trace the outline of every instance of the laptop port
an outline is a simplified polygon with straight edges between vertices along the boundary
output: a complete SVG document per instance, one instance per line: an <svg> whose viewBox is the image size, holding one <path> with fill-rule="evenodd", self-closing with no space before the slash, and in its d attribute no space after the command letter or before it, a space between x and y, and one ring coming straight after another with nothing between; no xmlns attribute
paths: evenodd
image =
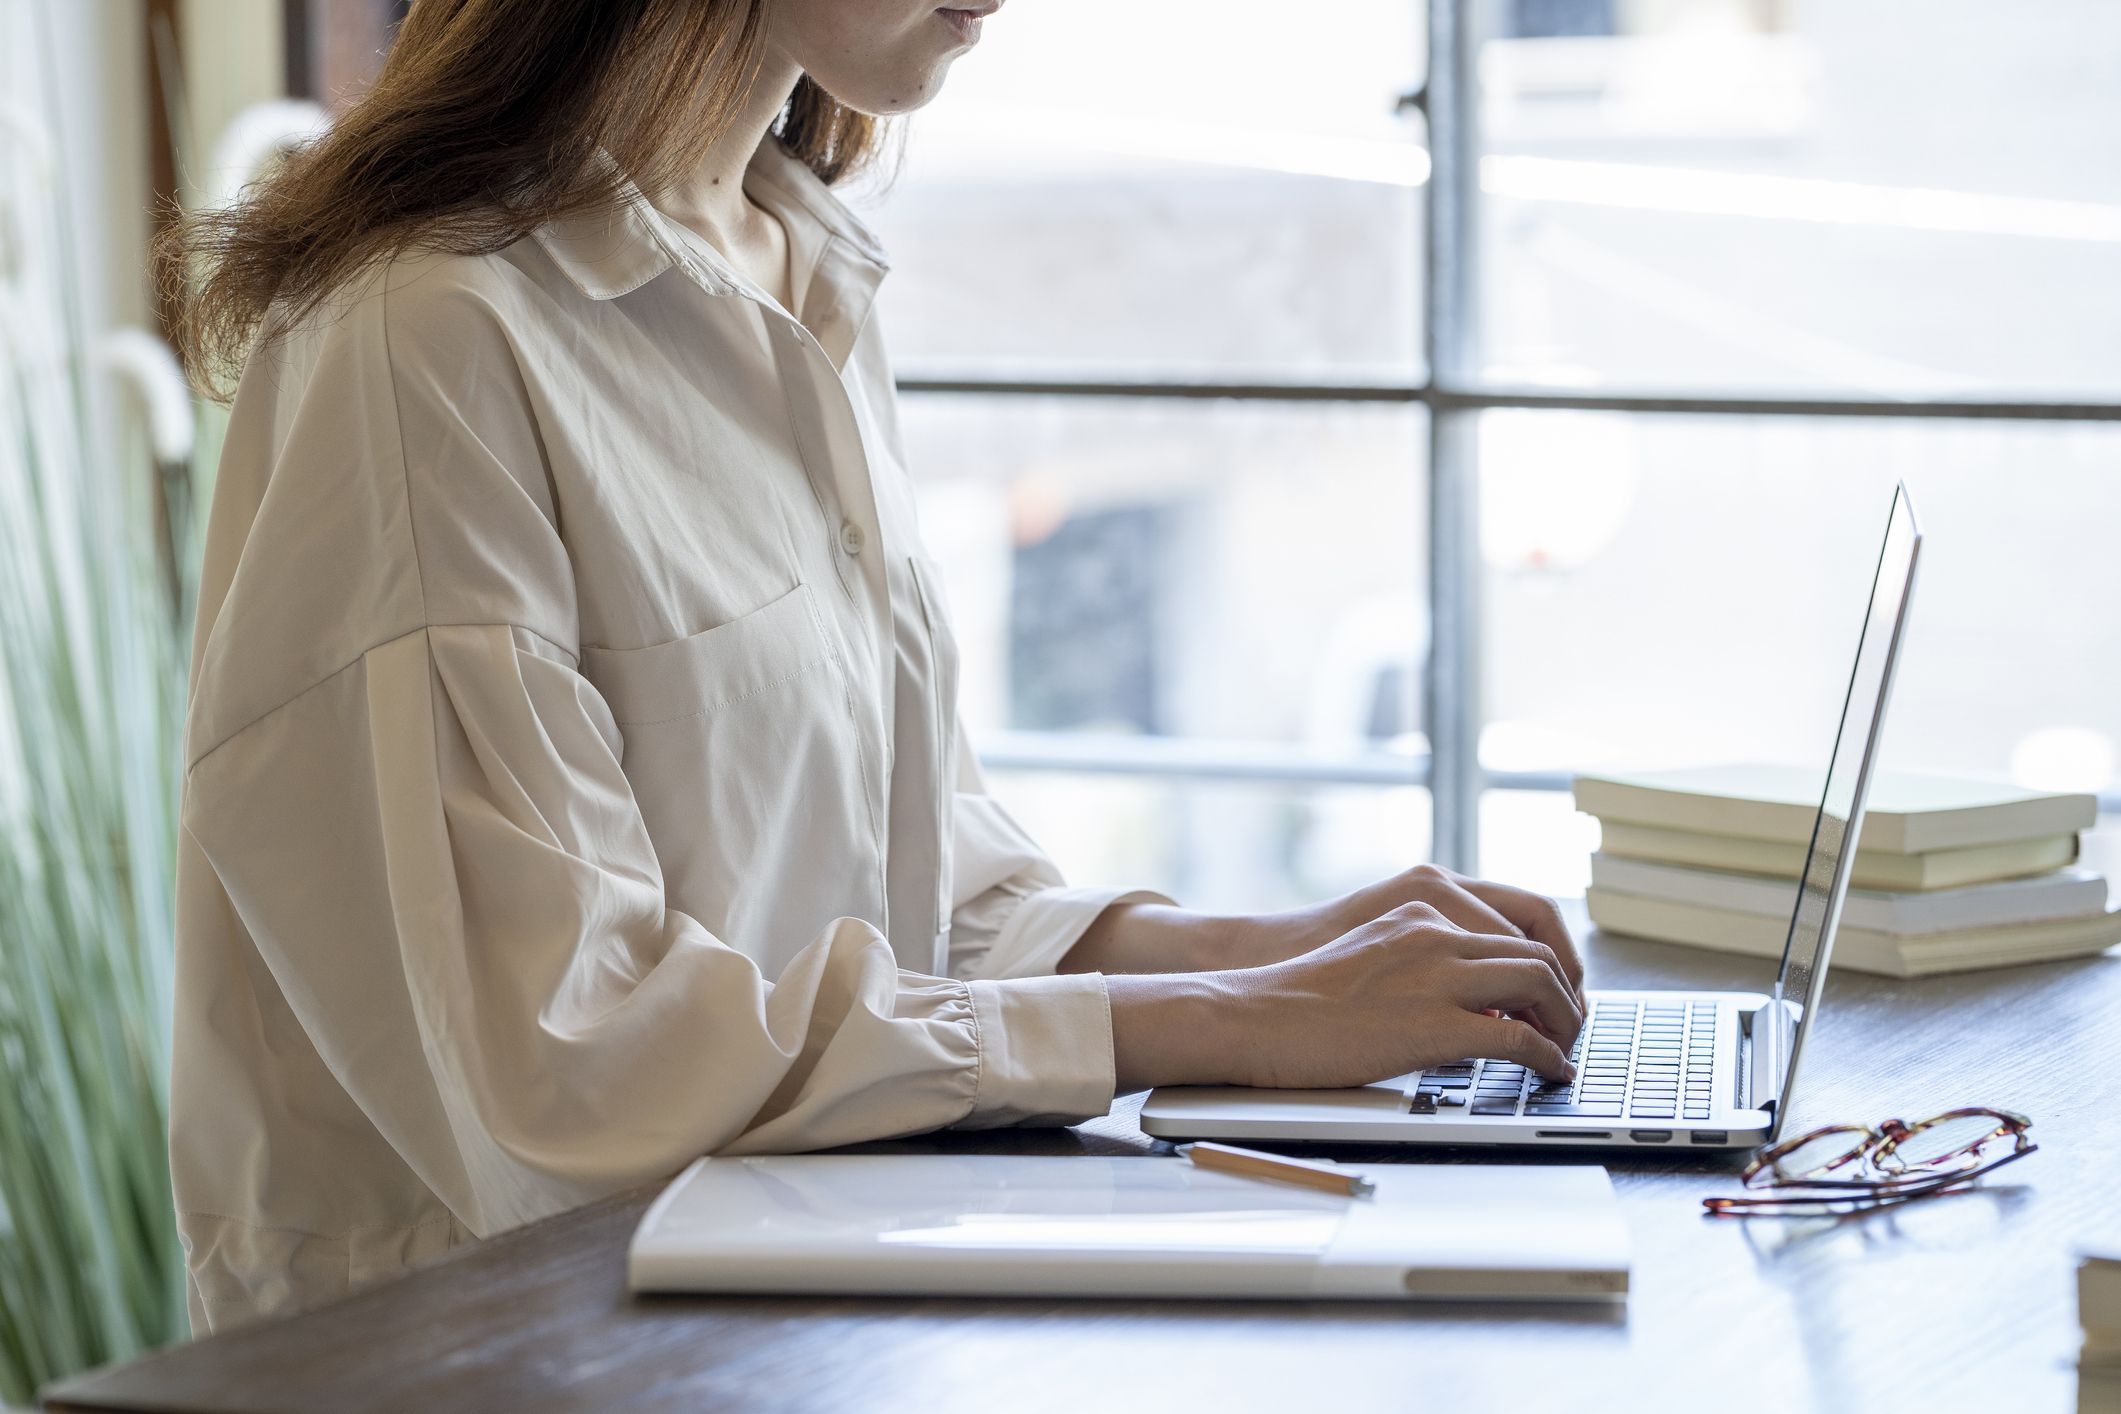
<svg viewBox="0 0 2121 1414"><path fill-rule="evenodd" d="M1673 1131L1665 1130L1630 1130L1630 1138L1636 1142L1643 1143L1662 1143L1670 1141L1673 1137Z"/></svg>
<svg viewBox="0 0 2121 1414"><path fill-rule="evenodd" d="M1712 1144L1717 1145L1728 1144L1728 1131L1697 1131L1691 1133L1691 1142L1695 1144Z"/></svg>
<svg viewBox="0 0 2121 1414"><path fill-rule="evenodd" d="M1564 1131L1544 1130L1535 1130L1535 1138L1545 1138L1579 1140L1588 1139L1610 1139L1613 1135L1608 1131L1568 1130Z"/></svg>

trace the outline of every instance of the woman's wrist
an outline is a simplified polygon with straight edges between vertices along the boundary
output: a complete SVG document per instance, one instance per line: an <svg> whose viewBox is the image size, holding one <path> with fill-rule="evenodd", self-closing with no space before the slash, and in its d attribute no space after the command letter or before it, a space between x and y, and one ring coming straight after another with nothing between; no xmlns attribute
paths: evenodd
<svg viewBox="0 0 2121 1414"><path fill-rule="evenodd" d="M1233 974L1223 970L1149 975L1106 975L1106 988L1111 1012L1116 1093L1128 1093L1161 1085L1233 1084L1242 1069L1248 993Z"/></svg>

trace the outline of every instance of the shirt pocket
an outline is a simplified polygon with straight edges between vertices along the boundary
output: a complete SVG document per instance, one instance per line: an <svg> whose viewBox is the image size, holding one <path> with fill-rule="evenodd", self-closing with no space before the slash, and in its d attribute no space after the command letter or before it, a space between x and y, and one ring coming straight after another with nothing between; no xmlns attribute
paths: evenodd
<svg viewBox="0 0 2121 1414"><path fill-rule="evenodd" d="M934 786L937 803L937 893L935 902L938 931L947 930L951 923L954 876L954 813L958 735L957 703L960 665L959 650L941 594L938 566L926 555L913 555L910 561L929 640L935 773Z"/></svg>
<svg viewBox="0 0 2121 1414"><path fill-rule="evenodd" d="M727 623L684 637L634 649L583 648L583 672L605 696L618 726L649 726L703 716L768 691L830 661L831 651L814 617L810 586L805 582L770 603Z"/></svg>
<svg viewBox="0 0 2121 1414"><path fill-rule="evenodd" d="M868 806L864 762L845 673L809 584L799 584L780 598L727 623L683 637L635 649L583 648L582 672L606 699L622 739L621 760L661 867L668 901L768 967L780 964L835 916L881 916L881 843Z"/></svg>

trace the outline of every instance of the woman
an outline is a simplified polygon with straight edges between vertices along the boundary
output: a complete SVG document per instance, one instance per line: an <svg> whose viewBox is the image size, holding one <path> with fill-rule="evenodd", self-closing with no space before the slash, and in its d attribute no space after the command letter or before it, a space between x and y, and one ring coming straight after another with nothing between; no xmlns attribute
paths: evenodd
<svg viewBox="0 0 2121 1414"><path fill-rule="evenodd" d="M1105 1112L1114 1094L1162 1083L1359 1084L1474 1052L1561 1073L1580 1018L1581 968L1551 903L1426 867L1321 906L1259 918L1191 914L1157 893L1074 889L987 794L956 719L956 653L934 568L922 553L873 299L883 256L828 188L870 154L880 116L927 102L996 0L940 10L922 0L418 0L373 91L235 210L181 228L164 269L205 275L183 304L188 363L202 381L241 366L210 526L187 727L171 1151L197 1331L309 1304L467 1241L671 1172L697 1154L802 1150L940 1128L1067 1123Z"/></svg>

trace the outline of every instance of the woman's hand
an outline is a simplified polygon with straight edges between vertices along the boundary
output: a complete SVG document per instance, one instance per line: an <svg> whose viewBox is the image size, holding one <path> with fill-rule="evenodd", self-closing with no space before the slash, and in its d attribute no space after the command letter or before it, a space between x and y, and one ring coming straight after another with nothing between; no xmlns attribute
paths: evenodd
<svg viewBox="0 0 2121 1414"><path fill-rule="evenodd" d="M1183 975L1109 976L1115 1061L1121 1092L1159 1084L1232 1084L1308 1088L1353 1087L1471 1055L1519 1061L1549 1077L1572 1077L1566 1054L1581 1026L1580 969L1571 977L1573 956L1522 934L1468 931L1430 902L1405 903L1295 957L1263 966Z"/></svg>
<svg viewBox="0 0 2121 1414"><path fill-rule="evenodd" d="M1522 889L1471 878L1427 863L1328 902L1278 913L1246 916L1207 915L1155 903L1108 906L1060 964L1060 971L1100 971L1109 975L1138 972L1197 972L1268 966L1302 956L1408 904L1423 903L1460 928L1477 934L1530 939L1552 950L1579 1010L1582 1004L1583 965L1560 912L1551 900Z"/></svg>
<svg viewBox="0 0 2121 1414"><path fill-rule="evenodd" d="M1409 903L1425 903L1459 926L1473 933L1525 937L1541 943L1555 953L1579 1009L1582 1002L1583 967L1560 911L1551 899L1525 890L1466 876L1433 864L1424 864L1327 902L1284 912L1223 920L1227 935L1219 966L1263 966L1298 956Z"/></svg>

